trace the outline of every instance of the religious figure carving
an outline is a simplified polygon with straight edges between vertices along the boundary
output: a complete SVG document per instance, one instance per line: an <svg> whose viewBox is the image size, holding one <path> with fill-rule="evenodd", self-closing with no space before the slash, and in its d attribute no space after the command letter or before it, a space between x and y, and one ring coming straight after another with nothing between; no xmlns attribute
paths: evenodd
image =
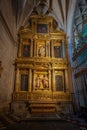
<svg viewBox="0 0 87 130"><path fill-rule="evenodd" d="M48 88L48 79L47 75L44 75L43 80L43 84L44 88Z"/></svg>
<svg viewBox="0 0 87 130"><path fill-rule="evenodd" d="M46 74L41 78L40 75L37 75L35 82L36 82L36 88L39 89L47 89L48 87L48 78Z"/></svg>
<svg viewBox="0 0 87 130"><path fill-rule="evenodd" d="M37 75L36 80L36 88L39 89L43 89L42 79L41 79L40 75Z"/></svg>
<svg viewBox="0 0 87 130"><path fill-rule="evenodd" d="M44 57L45 55L45 47L43 46L42 45L39 49L39 51L38 53L40 54L38 55Z"/></svg>

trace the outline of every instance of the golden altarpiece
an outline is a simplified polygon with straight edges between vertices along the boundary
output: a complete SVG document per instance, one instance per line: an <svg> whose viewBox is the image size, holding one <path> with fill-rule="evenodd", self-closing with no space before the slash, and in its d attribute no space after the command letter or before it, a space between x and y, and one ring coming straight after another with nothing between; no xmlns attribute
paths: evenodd
<svg viewBox="0 0 87 130"><path fill-rule="evenodd" d="M64 32L56 29L55 22L55 20L50 16L45 15L43 16L38 15L34 15L30 17L30 26L19 31L19 37L20 43L19 47L18 56L15 63L16 68L15 89L13 95L13 108L16 109L14 104L18 104L27 102L29 108L32 114L33 113L47 113L64 112L70 109L69 105L72 103L71 98L69 91L68 77L69 77L68 71L67 48L66 36ZM18 111L18 106L17 109Z"/></svg>

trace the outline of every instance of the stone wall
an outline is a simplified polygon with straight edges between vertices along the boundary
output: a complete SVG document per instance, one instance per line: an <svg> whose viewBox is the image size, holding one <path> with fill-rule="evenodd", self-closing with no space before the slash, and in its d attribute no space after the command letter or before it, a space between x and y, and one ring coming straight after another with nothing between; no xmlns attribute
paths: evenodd
<svg viewBox="0 0 87 130"><path fill-rule="evenodd" d="M7 32L5 26L3 26L3 22L0 22L0 60L2 63L3 70L2 73L0 80L0 110L3 110L4 112L3 106L6 110L6 107L8 107L8 105L11 101L12 97L12 93L14 88L14 84L15 70L14 61L16 57L17 53L17 48L16 44L12 40L9 35L8 30Z"/></svg>
<svg viewBox="0 0 87 130"><path fill-rule="evenodd" d="M2 73L0 80L0 111L4 110L2 111L4 112L9 109L9 106L12 98L12 94L14 87L15 68L13 64L17 54L17 45L16 40L17 42L17 37L16 20L16 15L14 9L12 5L12 0L1 0L0 3L0 60L2 63L3 70Z"/></svg>

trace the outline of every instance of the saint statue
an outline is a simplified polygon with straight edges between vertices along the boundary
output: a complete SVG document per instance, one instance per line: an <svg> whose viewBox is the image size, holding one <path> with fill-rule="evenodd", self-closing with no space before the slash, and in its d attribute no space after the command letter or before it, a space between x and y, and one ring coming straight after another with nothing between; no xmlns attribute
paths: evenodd
<svg viewBox="0 0 87 130"><path fill-rule="evenodd" d="M41 89L43 89L42 79L41 79L40 75L37 75L36 80L36 88Z"/></svg>
<svg viewBox="0 0 87 130"><path fill-rule="evenodd" d="M38 55L44 57L45 55L45 47L43 46L42 45L39 49L39 51L38 53L40 54Z"/></svg>
<svg viewBox="0 0 87 130"><path fill-rule="evenodd" d="M48 88L48 79L47 75L44 75L43 80L43 84L44 88Z"/></svg>

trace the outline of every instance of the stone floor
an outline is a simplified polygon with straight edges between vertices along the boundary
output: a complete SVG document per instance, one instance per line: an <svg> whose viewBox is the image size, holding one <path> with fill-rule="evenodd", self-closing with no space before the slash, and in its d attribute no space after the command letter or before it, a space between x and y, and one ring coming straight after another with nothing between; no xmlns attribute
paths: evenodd
<svg viewBox="0 0 87 130"><path fill-rule="evenodd" d="M33 120L35 121L23 121L19 123L16 123L8 125L7 129L5 130L81 130L79 126L76 125L69 122L67 122L62 120L56 121L58 120L52 121L53 120L48 121L42 120L44 121L38 120L39 121L35 120L37 121Z"/></svg>
<svg viewBox="0 0 87 130"><path fill-rule="evenodd" d="M36 115L36 114L29 117L29 116L25 118L24 117L20 117L13 114L7 114L5 115L0 115L0 130L87 130L87 123L85 119L81 117L81 118L75 115L61 115L61 116L56 114L46 115L48 114L44 115Z"/></svg>

